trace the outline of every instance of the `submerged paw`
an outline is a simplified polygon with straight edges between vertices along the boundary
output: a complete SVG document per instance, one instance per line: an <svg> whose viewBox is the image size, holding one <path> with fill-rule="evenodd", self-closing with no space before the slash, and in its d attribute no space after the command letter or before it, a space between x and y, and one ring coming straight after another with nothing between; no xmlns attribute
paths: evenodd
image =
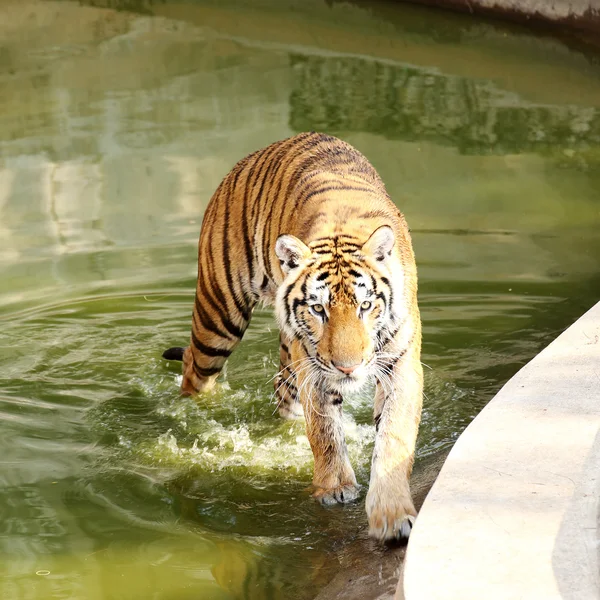
<svg viewBox="0 0 600 600"><path fill-rule="evenodd" d="M412 515L407 515L392 521L391 526L387 519L370 525L369 532L370 536L386 542L396 541L402 543L407 543L416 518Z"/></svg>
<svg viewBox="0 0 600 600"><path fill-rule="evenodd" d="M384 542L395 541L405 544L408 540L415 522L416 517L416 513L412 507L409 513L401 506L394 509L382 510L373 509L369 515L369 535Z"/></svg>
<svg viewBox="0 0 600 600"><path fill-rule="evenodd" d="M359 495L360 487L356 484L349 483L329 489L318 489L312 496L323 505L333 505L339 503L348 503L357 499Z"/></svg>

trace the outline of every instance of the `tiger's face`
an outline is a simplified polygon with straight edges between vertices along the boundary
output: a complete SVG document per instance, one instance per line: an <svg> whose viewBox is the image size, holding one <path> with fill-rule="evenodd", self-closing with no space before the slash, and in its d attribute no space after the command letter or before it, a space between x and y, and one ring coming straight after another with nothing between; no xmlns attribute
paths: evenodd
<svg viewBox="0 0 600 600"><path fill-rule="evenodd" d="M342 392L358 389L383 366L382 346L394 335L398 318L394 304L394 295L401 291L401 277L392 287L391 251L394 244L394 234L390 227L384 226L376 230L365 244L360 245L351 236L338 236L314 241L308 246L293 236L279 236L276 250L286 277L277 294L276 312L280 326L289 338L300 340L310 360L295 367L298 371L305 368L314 385L327 382L329 388Z"/></svg>

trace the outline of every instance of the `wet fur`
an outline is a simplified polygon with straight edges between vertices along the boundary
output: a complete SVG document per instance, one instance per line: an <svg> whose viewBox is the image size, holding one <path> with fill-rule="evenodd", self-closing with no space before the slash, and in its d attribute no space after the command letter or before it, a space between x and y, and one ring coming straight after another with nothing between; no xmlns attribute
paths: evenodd
<svg viewBox="0 0 600 600"><path fill-rule="evenodd" d="M218 187L206 210L199 240L198 276L189 347L166 350L164 357L172 360L183 359L182 394L193 394L211 389L226 360L243 336L257 301L274 306L280 329L280 371L274 380L280 415L291 418L305 415L307 435L314 455L314 496L324 504L352 501L360 492L346 449L341 416L344 393L362 386L367 380L375 380L374 419L377 429L366 507L371 535L383 540L408 538L416 513L408 486L422 404L421 327L417 302L417 276L409 232L404 218L390 199L376 171L362 154L340 139L316 133L305 133L269 146L239 161Z"/></svg>

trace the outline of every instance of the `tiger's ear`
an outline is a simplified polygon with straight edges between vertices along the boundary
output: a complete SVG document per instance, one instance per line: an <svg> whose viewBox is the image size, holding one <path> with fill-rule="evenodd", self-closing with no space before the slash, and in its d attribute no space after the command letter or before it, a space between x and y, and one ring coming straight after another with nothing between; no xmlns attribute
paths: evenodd
<svg viewBox="0 0 600 600"><path fill-rule="evenodd" d="M373 257L378 261L383 261L389 257L395 242L394 232L390 226L384 225L374 231L366 242L362 245L362 252L366 255Z"/></svg>
<svg viewBox="0 0 600 600"><path fill-rule="evenodd" d="M298 267L301 261L310 255L310 250L301 240L290 234L279 235L276 241L275 252L280 262L282 269L286 274Z"/></svg>

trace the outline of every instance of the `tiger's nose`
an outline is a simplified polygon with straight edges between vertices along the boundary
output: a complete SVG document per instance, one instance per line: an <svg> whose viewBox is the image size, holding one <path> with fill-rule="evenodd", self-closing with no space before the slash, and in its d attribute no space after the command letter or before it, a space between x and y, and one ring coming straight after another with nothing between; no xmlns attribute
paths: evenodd
<svg viewBox="0 0 600 600"><path fill-rule="evenodd" d="M357 368L361 366L362 362L349 366L347 366L341 363L337 363L334 361L332 361L333 366L338 370L347 375L349 375L354 372Z"/></svg>

